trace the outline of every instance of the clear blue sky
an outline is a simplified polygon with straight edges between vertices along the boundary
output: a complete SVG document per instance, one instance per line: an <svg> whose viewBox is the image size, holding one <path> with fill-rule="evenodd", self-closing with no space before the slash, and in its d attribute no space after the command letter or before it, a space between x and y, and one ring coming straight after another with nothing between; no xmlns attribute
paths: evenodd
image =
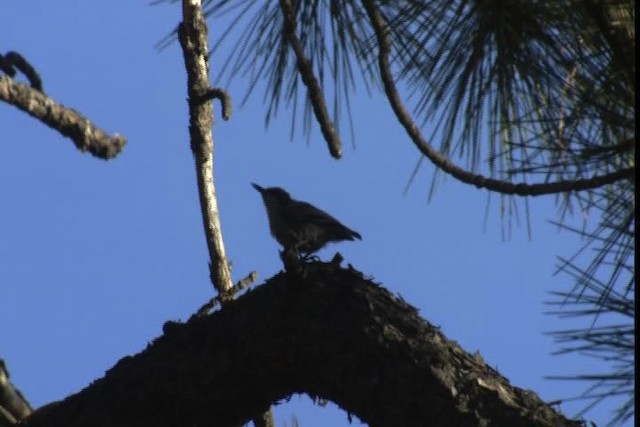
<svg viewBox="0 0 640 427"><path fill-rule="evenodd" d="M3 327L0 355L7 362L13 381L35 407L81 390L124 356L137 353L159 334L166 320L185 320L212 294L188 137L185 71L178 43L159 53L153 46L180 22L179 4L150 7L143 1L57 1L3 2L0 11L4 23L0 28L1 52L15 50L26 56L40 72L47 95L85 114L104 130L126 134L130 142L119 158L106 162L78 152L68 140L11 106L0 104L0 124L3 154L0 158L0 323ZM516 386L534 390L546 401L580 394L585 384L545 380L545 375L603 372L609 368L578 356L553 356L554 343L543 333L573 325L542 314L548 290L566 288L567 276L553 276L557 255L570 256L579 245L578 238L549 224L558 212L552 197L530 200L533 235L530 241L525 226L513 224L511 239L502 239L499 197L494 195L485 221L487 193L449 179L441 182L432 203L426 201L434 167L425 161L406 196L403 190L419 157L378 93L369 98L362 90L353 100L356 128L355 147L345 133L344 159L333 161L315 125L309 143L299 134L290 142L290 111L281 111L269 129L265 129L261 89L241 108L246 82L240 79L229 89L236 103L231 122L215 122L215 172L224 237L236 281L255 269L262 281L281 269L276 242L270 238L262 202L249 182L286 187L294 196L314 203L362 234L364 241L333 246L320 254L327 259L338 249L351 264L419 308L421 315L470 352L478 351ZM290 425L294 414L303 426L349 425L345 412L315 406L306 396L276 407L277 426ZM610 405L601 405L585 416L600 425L609 418ZM560 408L573 416L584 403L567 403ZM212 22L210 40L220 34L223 24ZM210 63L214 78L221 65L215 56Z"/></svg>

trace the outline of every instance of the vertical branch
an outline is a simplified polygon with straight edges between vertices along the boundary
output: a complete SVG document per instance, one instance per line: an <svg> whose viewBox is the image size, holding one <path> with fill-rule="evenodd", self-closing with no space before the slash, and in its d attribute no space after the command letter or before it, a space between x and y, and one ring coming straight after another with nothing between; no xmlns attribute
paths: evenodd
<svg viewBox="0 0 640 427"><path fill-rule="evenodd" d="M232 281L230 268L226 258L213 177L213 137L212 133L213 117L213 97L221 99L223 108L223 118L228 119L230 115L230 100L220 90L210 87L209 78L207 35L208 30L202 9L201 0L183 0L183 20L178 29L179 38L183 51L188 80L189 128L191 147L195 160L199 198L203 222L209 255L209 270L212 283L219 294L221 303L233 298L234 289L239 289L242 281L234 288ZM275 426L272 412L268 406L264 411L254 417L254 425L261 427L271 427Z"/></svg>
<svg viewBox="0 0 640 427"><path fill-rule="evenodd" d="M202 11L200 0L183 0L183 21L179 27L179 39L182 47L188 80L189 128L192 151L194 155L200 204L206 240L210 259L209 263L210 277L215 289L224 296L232 287L231 273L226 257L213 178L213 137L212 133L213 117L213 100L206 95L209 91L209 77L207 35L208 31Z"/></svg>

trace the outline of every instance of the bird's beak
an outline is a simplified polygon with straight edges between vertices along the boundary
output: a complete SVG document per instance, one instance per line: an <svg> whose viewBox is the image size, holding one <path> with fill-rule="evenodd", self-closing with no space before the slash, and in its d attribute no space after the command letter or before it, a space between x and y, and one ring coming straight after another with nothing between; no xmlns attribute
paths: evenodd
<svg viewBox="0 0 640 427"><path fill-rule="evenodd" d="M257 184L253 183L251 184L258 192L262 193L264 190L264 188Z"/></svg>

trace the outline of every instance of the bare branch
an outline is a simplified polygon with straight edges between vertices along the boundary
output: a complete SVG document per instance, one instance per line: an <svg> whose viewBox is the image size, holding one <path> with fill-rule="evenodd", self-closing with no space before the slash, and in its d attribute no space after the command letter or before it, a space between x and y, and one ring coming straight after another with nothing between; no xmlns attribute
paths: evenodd
<svg viewBox="0 0 640 427"><path fill-rule="evenodd" d="M179 25L178 34L183 53L188 80L188 84L191 148L195 158L197 179L201 211L209 253L209 269L211 282L218 293L219 303L224 305L233 299L234 290L231 275L231 270L226 256L213 177L213 137L212 133L213 117L213 105L212 98L222 99L223 118L228 119L231 113L230 96L220 89L210 87L209 78L207 35L208 31L200 0L183 0L183 22ZM274 420L268 404L265 408L259 408L253 415L257 421ZM238 287L245 284L246 280L238 283ZM211 303L216 303L216 298ZM200 310L206 309L206 305Z"/></svg>
<svg viewBox="0 0 640 427"><path fill-rule="evenodd" d="M482 175L475 174L456 165L446 156L435 149L423 136L402 101L396 87L390 65L389 58L391 50L391 42L389 38L389 28L384 18L373 0L362 0L377 38L379 51L378 56L379 69L387 98L396 116L413 142L423 155L433 162L440 169L462 182L468 184L472 184L479 188L485 188L491 191L509 195L530 196L587 190L616 182L625 179L635 179L635 166L625 168L603 175L599 175L588 179L570 180L546 183L529 184L525 183L513 183L486 177Z"/></svg>
<svg viewBox="0 0 640 427"><path fill-rule="evenodd" d="M296 19L294 10L290 0L280 0L280 5L284 20L284 24L283 33L294 51L297 61L297 66L302 80L309 91L309 98L324 137L327 142L331 156L337 159L341 158L342 154L342 148L339 136L329 115L324 98L323 91L313 72L313 68L310 62L305 55L304 50L300 41L296 35Z"/></svg>
<svg viewBox="0 0 640 427"><path fill-rule="evenodd" d="M42 81L39 74L31 64L18 52L10 51L4 55L0 55L0 70L7 74L10 77L15 77L17 71L20 71L29 82L31 87L43 93L43 88Z"/></svg>
<svg viewBox="0 0 640 427"><path fill-rule="evenodd" d="M83 152L87 151L96 157L107 160L113 158L122 151L127 142L126 137L116 134L112 136L97 127L89 120L76 111L58 103L43 93L22 83L17 82L6 76L0 76L0 99L27 113L52 128L58 131L64 136L70 138L78 149Z"/></svg>
<svg viewBox="0 0 640 427"><path fill-rule="evenodd" d="M238 293L249 286L249 285L257 280L257 272L253 271L248 276L241 280L223 294L219 294L201 306L195 314L191 316L189 320L199 317L203 317L210 313L210 311L217 307L218 305L222 306L227 301L234 298Z"/></svg>
<svg viewBox="0 0 640 427"><path fill-rule="evenodd" d="M207 38L208 31L199 0L183 0L183 20L178 29L179 39L183 52L188 81L188 85L191 149L194 154L201 211L210 260L209 265L211 283L220 294L224 294L233 286L230 269L226 256L213 177L213 137L212 133L213 117L213 107L211 97L206 94L210 92Z"/></svg>

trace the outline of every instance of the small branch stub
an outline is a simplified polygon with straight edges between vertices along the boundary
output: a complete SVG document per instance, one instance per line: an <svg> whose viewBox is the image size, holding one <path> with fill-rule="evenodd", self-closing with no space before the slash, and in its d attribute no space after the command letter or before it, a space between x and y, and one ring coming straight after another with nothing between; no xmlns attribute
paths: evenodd
<svg viewBox="0 0 640 427"><path fill-rule="evenodd" d="M195 318L206 316L210 312L219 305L221 306L225 304L225 302L232 300L240 292L257 280L257 272L253 271L246 277L237 283L224 294L219 294L200 307L195 314L190 317L189 321Z"/></svg>

